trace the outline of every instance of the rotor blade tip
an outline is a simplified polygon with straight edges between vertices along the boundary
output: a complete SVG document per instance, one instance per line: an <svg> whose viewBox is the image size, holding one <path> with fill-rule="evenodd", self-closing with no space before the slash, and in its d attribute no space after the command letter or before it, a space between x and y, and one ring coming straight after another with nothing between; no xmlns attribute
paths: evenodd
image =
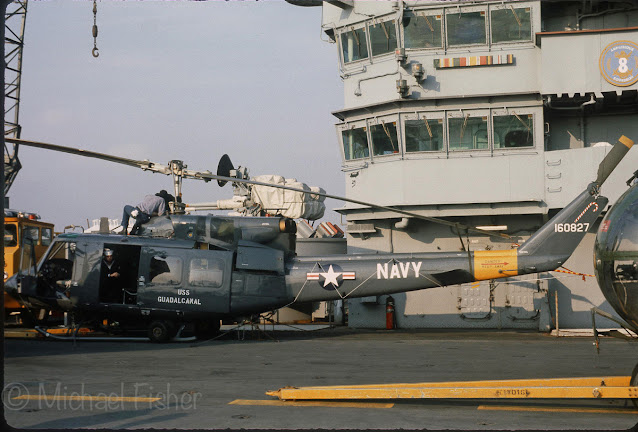
<svg viewBox="0 0 638 432"><path fill-rule="evenodd" d="M630 148L633 146L634 142L634 141L624 135L620 137L618 141L623 144L627 147Z"/></svg>

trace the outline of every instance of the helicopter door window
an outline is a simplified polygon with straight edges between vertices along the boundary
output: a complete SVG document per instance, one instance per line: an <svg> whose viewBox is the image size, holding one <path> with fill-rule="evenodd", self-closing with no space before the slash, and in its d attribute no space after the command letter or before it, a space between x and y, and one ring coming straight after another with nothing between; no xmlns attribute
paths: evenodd
<svg viewBox="0 0 638 432"><path fill-rule="evenodd" d="M396 27L394 21L387 21L383 22L373 22L369 25L369 29L371 48L371 52L373 56L377 56L393 52L397 47Z"/></svg>
<svg viewBox="0 0 638 432"><path fill-rule="evenodd" d="M511 113L514 115L495 115L493 118L494 149L509 148L534 147L533 122L533 114L523 114Z"/></svg>
<svg viewBox="0 0 638 432"><path fill-rule="evenodd" d="M156 255L151 258L149 277L151 283L163 285L179 285L182 280L182 265L183 267L182 259L177 257Z"/></svg>
<svg viewBox="0 0 638 432"><path fill-rule="evenodd" d="M217 288L222 286L224 263L222 260L213 258L195 258L190 260L189 285L194 286L200 286L204 287Z"/></svg>
<svg viewBox="0 0 638 432"><path fill-rule="evenodd" d="M396 121L394 122L380 120L378 124L372 125L370 127L371 138L373 151L374 156L390 155L399 153L399 145L397 135Z"/></svg>
<svg viewBox="0 0 638 432"><path fill-rule="evenodd" d="M340 39L343 59L344 64L350 63L356 61L366 59L368 58L368 47L365 27L359 28L352 28L340 34L339 39Z"/></svg>
<svg viewBox="0 0 638 432"><path fill-rule="evenodd" d="M488 116L474 116L468 113L463 113L459 114L455 113L455 115L448 118L449 141L449 147L450 151L468 150L484 150L489 148L487 125Z"/></svg>
<svg viewBox="0 0 638 432"><path fill-rule="evenodd" d="M405 130L406 152L440 151L443 150L444 137L443 134L443 119L439 118L429 118L424 117L415 119L407 119L405 122Z"/></svg>
<svg viewBox="0 0 638 432"><path fill-rule="evenodd" d="M342 136L345 160L348 161L350 160L361 159L369 157L369 148L366 127L359 127L361 128L345 129L342 132Z"/></svg>
<svg viewBox="0 0 638 432"><path fill-rule="evenodd" d="M9 224L5 224L4 241L4 246L7 247L13 247L17 246L17 228L15 225Z"/></svg>
<svg viewBox="0 0 638 432"><path fill-rule="evenodd" d="M420 11L414 12L406 12L403 18L404 40L405 48L419 49L442 48L442 16L441 12L433 14L430 12L427 13Z"/></svg>
<svg viewBox="0 0 638 432"><path fill-rule="evenodd" d="M520 7L514 8L512 4L491 11L491 35L492 43L523 41L531 41L531 7Z"/></svg>
<svg viewBox="0 0 638 432"><path fill-rule="evenodd" d="M486 10L467 11L459 12L455 9L450 9L446 11L446 25L448 46L457 46L475 44L486 44Z"/></svg>

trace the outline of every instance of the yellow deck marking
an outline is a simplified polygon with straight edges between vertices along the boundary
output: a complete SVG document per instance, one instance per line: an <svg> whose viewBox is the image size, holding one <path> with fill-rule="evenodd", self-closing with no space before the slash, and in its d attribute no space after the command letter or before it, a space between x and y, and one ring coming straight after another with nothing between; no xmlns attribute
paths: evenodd
<svg viewBox="0 0 638 432"><path fill-rule="evenodd" d="M638 415L638 410L629 408L625 409L615 409L593 408L580 408L558 407L542 407L520 406L489 406L481 405L476 409L481 410L510 411L546 412L555 412L578 413L599 413L606 414L608 413L619 414Z"/></svg>
<svg viewBox="0 0 638 432"><path fill-rule="evenodd" d="M22 395L11 399L20 400L41 400L64 401L97 401L120 402L154 402L162 399L158 397L122 397L100 396L79 395L63 396L32 395L31 395Z"/></svg>
<svg viewBox="0 0 638 432"><path fill-rule="evenodd" d="M271 406L296 406L329 407L358 408L369 408L386 409L391 408L395 405L391 403L345 402L308 401L292 401L270 400L248 400L238 399L229 403L229 405L248 405Z"/></svg>

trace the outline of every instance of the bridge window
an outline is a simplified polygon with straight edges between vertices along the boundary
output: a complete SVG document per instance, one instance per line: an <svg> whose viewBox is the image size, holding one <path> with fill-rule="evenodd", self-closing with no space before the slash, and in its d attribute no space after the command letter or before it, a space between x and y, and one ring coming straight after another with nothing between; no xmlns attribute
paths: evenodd
<svg viewBox="0 0 638 432"><path fill-rule="evenodd" d="M149 279L151 283L165 285L177 285L181 283L182 279L182 259L177 257L170 256L168 257L157 255L151 258L150 264Z"/></svg>
<svg viewBox="0 0 638 432"><path fill-rule="evenodd" d="M381 120L379 124L371 125L370 128L373 152L374 156L397 154L399 153L399 146L397 134L396 122L386 122Z"/></svg>
<svg viewBox="0 0 638 432"><path fill-rule="evenodd" d="M453 9L446 12L447 40L449 46L455 46L475 44L486 44L486 11L477 11L457 12Z"/></svg>
<svg viewBox="0 0 638 432"><path fill-rule="evenodd" d="M530 16L531 8L515 8L511 5L495 10L491 10L491 33L492 43L519 41L524 41L531 40L531 21Z"/></svg>
<svg viewBox="0 0 638 432"><path fill-rule="evenodd" d="M533 129L533 115L529 114L519 114L513 113L513 115L496 115L493 117L494 131L494 148L509 148L532 147L534 144Z"/></svg>
<svg viewBox="0 0 638 432"><path fill-rule="evenodd" d="M213 258L196 258L190 260L189 284L192 286L202 286L214 288L221 287L223 280L223 274L224 264L222 260Z"/></svg>
<svg viewBox="0 0 638 432"><path fill-rule="evenodd" d="M369 149L366 128L362 127L360 128L347 129L342 131L342 136L345 160L349 160L360 159L369 157Z"/></svg>
<svg viewBox="0 0 638 432"><path fill-rule="evenodd" d="M357 29L353 28L340 34L341 45L344 64L368 58L368 50L366 32L365 26Z"/></svg>
<svg viewBox="0 0 638 432"><path fill-rule="evenodd" d="M369 25L371 48L372 55L375 56L392 52L397 48L397 43L396 30L394 21L386 21L384 22L374 22Z"/></svg>
<svg viewBox="0 0 638 432"><path fill-rule="evenodd" d="M443 43L442 32L442 17L441 13L437 14L431 14L420 12L406 12L403 19L404 33L404 40L405 48L441 48Z"/></svg>
<svg viewBox="0 0 638 432"><path fill-rule="evenodd" d="M487 126L488 128L487 116L475 116L468 113L463 113L460 115L455 112L453 117L451 114L448 120L449 142L449 147L450 151L463 150L481 150L489 148L488 135Z"/></svg>
<svg viewBox="0 0 638 432"><path fill-rule="evenodd" d="M443 131L443 119L429 119L425 118L411 120L411 119L406 120L405 125L405 136L406 152L439 151L443 149L444 142Z"/></svg>

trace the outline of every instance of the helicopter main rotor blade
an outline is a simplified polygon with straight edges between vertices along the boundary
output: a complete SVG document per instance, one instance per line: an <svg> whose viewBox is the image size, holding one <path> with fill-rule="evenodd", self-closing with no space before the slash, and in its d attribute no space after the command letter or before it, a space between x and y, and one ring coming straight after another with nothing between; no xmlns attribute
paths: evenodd
<svg viewBox="0 0 638 432"><path fill-rule="evenodd" d="M168 175L172 173L171 169L168 166L159 164L145 160L136 160L81 149L34 141L5 137L5 141L8 142L25 146L39 148L72 154L99 159L121 164L140 168L144 170L148 170Z"/></svg>
<svg viewBox="0 0 638 432"><path fill-rule="evenodd" d="M624 157L634 144L634 141L623 135L618 140L618 141L600 163L597 174L596 184L600 187L619 163Z"/></svg>
<svg viewBox="0 0 638 432"><path fill-rule="evenodd" d="M189 170L184 168L177 174L184 178L196 179L205 181L216 180L220 185L226 182L250 184L287 190L315 195L387 211L455 228L460 232L467 231L500 238L511 239L510 235L477 229L466 225L426 216L392 207L379 205L367 202L319 192L313 192L288 186L261 182L245 179L216 175L208 171ZM5 141L27 146L62 152L114 162L168 175L173 174L173 170L168 166L159 164L145 160L141 161L90 151L47 143L5 137Z"/></svg>

